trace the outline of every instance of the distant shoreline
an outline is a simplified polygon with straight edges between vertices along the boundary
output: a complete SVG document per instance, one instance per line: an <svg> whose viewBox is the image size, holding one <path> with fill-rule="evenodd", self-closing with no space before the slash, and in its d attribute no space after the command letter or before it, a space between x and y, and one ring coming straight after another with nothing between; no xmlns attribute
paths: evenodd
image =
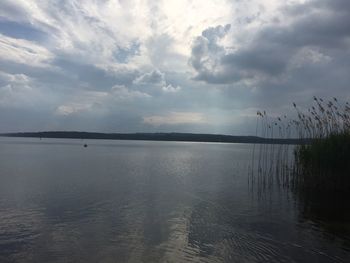
<svg viewBox="0 0 350 263"><path fill-rule="evenodd" d="M304 144L309 143L310 140L304 139L305 140L295 139L281 139L275 138L273 139L254 136L239 136L215 134L178 133L106 133L88 132L66 131L46 131L44 132L29 132L7 133L2 133L0 136L5 137L40 138L76 139L93 139L116 140L132 140L155 141L168 141L191 142L207 142L230 143L267 144Z"/></svg>

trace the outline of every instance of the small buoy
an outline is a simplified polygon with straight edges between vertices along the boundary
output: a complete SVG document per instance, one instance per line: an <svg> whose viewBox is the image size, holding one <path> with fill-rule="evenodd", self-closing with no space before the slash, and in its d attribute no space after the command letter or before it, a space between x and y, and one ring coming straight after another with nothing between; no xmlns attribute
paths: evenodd
<svg viewBox="0 0 350 263"><path fill-rule="evenodd" d="M84 147L87 147L87 144L84 144Z"/></svg>

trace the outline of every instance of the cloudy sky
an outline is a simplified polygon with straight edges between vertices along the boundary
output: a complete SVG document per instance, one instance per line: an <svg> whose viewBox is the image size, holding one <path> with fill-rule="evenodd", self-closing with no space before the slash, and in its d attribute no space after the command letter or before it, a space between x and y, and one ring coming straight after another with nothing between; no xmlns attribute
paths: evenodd
<svg viewBox="0 0 350 263"><path fill-rule="evenodd" d="M255 134L256 111L261 109L276 114L291 111L292 102L302 105L311 104L313 95L325 98L333 96L349 100L350 91L350 0L175 0L0 0L0 132L54 130L79 130L109 132L167 132L171 131L237 134Z"/></svg>

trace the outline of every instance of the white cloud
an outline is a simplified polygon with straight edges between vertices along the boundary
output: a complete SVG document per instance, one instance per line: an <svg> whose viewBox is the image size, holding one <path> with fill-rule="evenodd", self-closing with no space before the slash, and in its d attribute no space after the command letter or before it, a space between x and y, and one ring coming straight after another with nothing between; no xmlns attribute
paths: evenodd
<svg viewBox="0 0 350 263"><path fill-rule="evenodd" d="M143 119L144 123L155 126L166 125L190 124L201 124L206 123L206 119L201 113L193 112L172 112L165 115L156 115L145 117Z"/></svg>
<svg viewBox="0 0 350 263"><path fill-rule="evenodd" d="M83 91L79 91L68 98L66 102L62 104L57 107L54 113L57 115L66 116L79 113L92 111L101 112L101 107L105 102L109 95L109 92Z"/></svg>
<svg viewBox="0 0 350 263"><path fill-rule="evenodd" d="M32 88L32 80L27 76L23 74L10 74L0 71L0 107L13 108L21 108L35 105L35 102L39 99L40 95L37 89Z"/></svg>
<svg viewBox="0 0 350 263"><path fill-rule="evenodd" d="M129 100L141 98L151 98L151 96L149 94L138 91L130 90L126 87L122 85L116 85L112 87L111 92L112 97L118 100Z"/></svg>
<svg viewBox="0 0 350 263"><path fill-rule="evenodd" d="M163 73L156 69L148 73L146 73L142 75L134 80L134 84L141 84L160 85L164 85L165 83L165 78L164 73Z"/></svg>
<svg viewBox="0 0 350 263"><path fill-rule="evenodd" d="M133 84L138 85L140 85L148 87L155 87L159 88L164 92L170 93L174 93L180 91L182 87L178 86L174 87L174 86L166 81L165 74L160 71L157 69L150 72L144 74L136 78L133 82Z"/></svg>
<svg viewBox="0 0 350 263"><path fill-rule="evenodd" d="M173 85L169 84L167 85L162 87L162 90L165 92L173 93L178 92L181 90L181 87L179 86L174 87Z"/></svg>
<svg viewBox="0 0 350 263"><path fill-rule="evenodd" d="M0 81L3 81L7 83L18 84L28 84L30 81L31 83L31 78L28 76L24 74L11 74L1 71L0 72Z"/></svg>
<svg viewBox="0 0 350 263"><path fill-rule="evenodd" d="M9 20L27 24L47 34L48 40L45 44L51 51L66 58L84 63L96 65L104 69L112 69L117 64L121 64L118 60L118 52L127 57L128 67L159 66L151 64L156 63L167 65L178 66L176 70L182 70L186 66L186 58L190 53L190 46L193 36L197 34L210 25L231 21L232 10L231 5L227 0L201 1L173 0L165 1L132 0L126 1L111 0L107 1L96 1L92 0L78 1L65 0L59 1L23 0L15 1L3 0L4 12L0 11L0 15ZM161 54L158 60L153 60L157 54ZM135 54L134 46L140 49ZM165 35L168 39L166 42L162 41Z"/></svg>
<svg viewBox="0 0 350 263"><path fill-rule="evenodd" d="M121 103L129 103L141 99L147 99L152 97L150 95L139 91L130 90L126 87L122 85L115 85L108 92L86 91L81 91L72 96L64 103L58 106L55 111L55 115L67 116L80 113L87 113L89 112L95 114L97 113L102 115L108 112L113 106L116 102Z"/></svg>
<svg viewBox="0 0 350 263"><path fill-rule="evenodd" d="M72 114L87 110L88 109L89 109L91 105L73 104L69 105L62 105L57 108L55 112L57 115L68 116Z"/></svg>
<svg viewBox="0 0 350 263"><path fill-rule="evenodd" d="M4 60L22 64L29 65L33 67L50 67L50 61L54 58L54 54L44 47L37 44L33 42L27 40L8 37L4 35L0 34L0 56L1 60Z"/></svg>

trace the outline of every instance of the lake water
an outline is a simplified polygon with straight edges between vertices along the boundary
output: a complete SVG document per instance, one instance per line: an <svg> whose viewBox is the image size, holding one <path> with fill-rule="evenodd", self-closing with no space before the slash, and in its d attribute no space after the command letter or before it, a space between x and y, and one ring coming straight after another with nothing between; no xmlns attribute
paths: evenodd
<svg viewBox="0 0 350 263"><path fill-rule="evenodd" d="M0 262L309 262L350 262L350 235L343 229L349 229L341 224L328 223L301 210L300 205L289 191L272 191L259 196L248 182L248 175L251 159L252 145L240 144L125 141L39 139L23 138L0 138ZM84 143L88 144L87 148L82 147Z"/></svg>

